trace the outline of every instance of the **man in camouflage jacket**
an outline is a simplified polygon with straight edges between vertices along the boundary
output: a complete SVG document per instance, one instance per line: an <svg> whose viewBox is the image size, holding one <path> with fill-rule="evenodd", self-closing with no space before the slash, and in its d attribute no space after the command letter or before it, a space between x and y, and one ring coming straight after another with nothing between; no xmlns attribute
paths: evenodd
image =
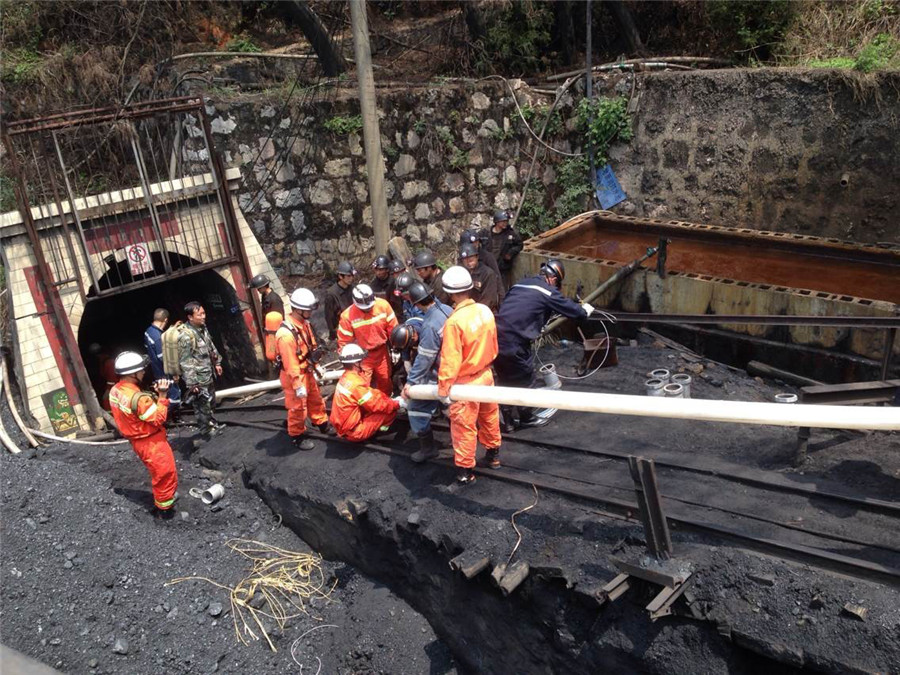
<svg viewBox="0 0 900 675"><path fill-rule="evenodd" d="M219 430L221 426L214 418L215 387L214 375L222 375L221 356L213 342L206 326L206 312L199 302L193 301L185 306L187 320L178 339L179 359L185 394L185 403L191 403L198 417L198 423L203 433L211 433Z"/></svg>

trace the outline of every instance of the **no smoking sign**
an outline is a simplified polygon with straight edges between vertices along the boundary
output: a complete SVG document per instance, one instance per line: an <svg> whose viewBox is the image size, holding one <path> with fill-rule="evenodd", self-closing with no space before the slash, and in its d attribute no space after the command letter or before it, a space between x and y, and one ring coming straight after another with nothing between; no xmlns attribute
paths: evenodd
<svg viewBox="0 0 900 675"><path fill-rule="evenodd" d="M135 276L147 273L153 272L154 268L148 247L146 243L142 242L130 245L125 248L125 254L128 261L131 275Z"/></svg>

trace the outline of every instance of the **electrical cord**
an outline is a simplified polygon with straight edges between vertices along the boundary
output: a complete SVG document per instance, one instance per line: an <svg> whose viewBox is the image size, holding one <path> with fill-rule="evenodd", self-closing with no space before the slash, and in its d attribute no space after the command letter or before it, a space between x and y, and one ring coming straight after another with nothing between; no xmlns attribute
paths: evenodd
<svg viewBox="0 0 900 675"><path fill-rule="evenodd" d="M598 370L602 368L609 356L611 345L611 338L606 325L605 321L601 319L601 324L605 334L605 341L606 347L604 355L599 364L592 370L584 375L578 376L564 376L557 371L557 375L560 379L573 381L586 379L594 375ZM595 309L595 313L602 315L603 319L612 323L617 323L616 317L612 314L603 310ZM535 341L534 350L535 357L542 368L545 364L540 357L541 341ZM586 341L586 339L579 328L582 339Z"/></svg>

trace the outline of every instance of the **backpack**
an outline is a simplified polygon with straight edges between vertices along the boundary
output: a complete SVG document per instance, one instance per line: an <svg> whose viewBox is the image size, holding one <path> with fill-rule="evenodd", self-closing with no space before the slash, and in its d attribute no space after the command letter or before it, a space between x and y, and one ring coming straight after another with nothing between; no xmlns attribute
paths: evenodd
<svg viewBox="0 0 900 675"><path fill-rule="evenodd" d="M265 339L264 349L266 358L270 363L275 363L278 356L277 345L275 336L283 321L282 314L276 311L272 311L266 314L264 331Z"/></svg>
<svg viewBox="0 0 900 675"><path fill-rule="evenodd" d="M193 332L188 329L185 323L178 321L163 332L161 338L162 342L163 364L164 371L167 375L180 376L182 372L179 359L179 354L178 339L182 333L187 332L191 337L193 345L196 346L196 338Z"/></svg>

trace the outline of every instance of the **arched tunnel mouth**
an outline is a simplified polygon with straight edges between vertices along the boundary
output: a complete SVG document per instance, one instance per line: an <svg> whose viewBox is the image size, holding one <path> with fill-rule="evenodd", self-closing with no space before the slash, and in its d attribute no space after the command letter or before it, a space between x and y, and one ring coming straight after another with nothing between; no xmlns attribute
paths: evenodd
<svg viewBox="0 0 900 675"><path fill-rule="evenodd" d="M104 361L126 350L145 353L143 340L144 332L153 320L153 313L158 308L168 309L170 315L169 324L185 319L184 306L191 301L199 301L207 312L207 327L222 356L223 374L217 381L217 388L244 384L244 376L262 374L244 315L246 304L240 301L234 287L212 268L170 277L160 276L155 283L98 297L92 286L78 330L78 343L82 358L98 396L102 396L107 386L101 370ZM112 269L97 281L102 289L115 288L118 280L124 278L119 269ZM173 269L182 270L200 263L170 251ZM157 269L163 269L158 253L152 253Z"/></svg>

